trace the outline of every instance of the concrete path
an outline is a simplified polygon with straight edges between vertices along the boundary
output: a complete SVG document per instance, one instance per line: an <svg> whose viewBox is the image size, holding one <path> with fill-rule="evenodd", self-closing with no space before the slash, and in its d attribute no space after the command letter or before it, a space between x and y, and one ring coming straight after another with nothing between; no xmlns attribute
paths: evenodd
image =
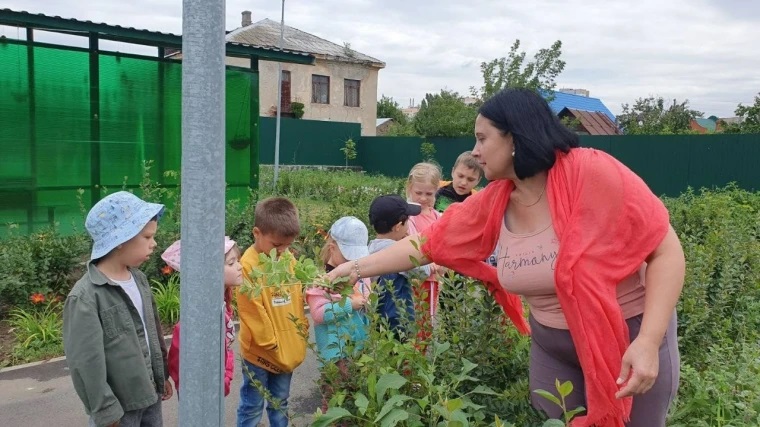
<svg viewBox="0 0 760 427"><path fill-rule="evenodd" d="M88 418L79 399L74 391L65 359L16 369L10 368L0 371L0 427L15 427L86 426ZM320 393L316 382L319 376L316 356L308 349L306 361L295 371L291 387L290 412L294 416L293 424L298 427L309 425L311 416L320 405ZM242 376L238 359L231 391L225 402L225 426L234 426ZM176 395L163 404L164 426L177 426L178 412L178 403ZM269 425L265 420L264 425Z"/></svg>

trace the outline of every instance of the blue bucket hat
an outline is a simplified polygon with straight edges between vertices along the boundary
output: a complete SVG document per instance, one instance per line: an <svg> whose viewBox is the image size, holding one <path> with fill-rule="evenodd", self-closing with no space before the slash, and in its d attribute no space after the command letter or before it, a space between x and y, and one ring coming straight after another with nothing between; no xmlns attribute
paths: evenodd
<svg viewBox="0 0 760 427"><path fill-rule="evenodd" d="M120 191L107 196L95 204L86 217L85 227L93 240L93 246L90 259L97 259L106 255L119 245L124 243L136 236L153 218L160 218L164 210L164 205L146 202L131 193L124 191Z"/></svg>

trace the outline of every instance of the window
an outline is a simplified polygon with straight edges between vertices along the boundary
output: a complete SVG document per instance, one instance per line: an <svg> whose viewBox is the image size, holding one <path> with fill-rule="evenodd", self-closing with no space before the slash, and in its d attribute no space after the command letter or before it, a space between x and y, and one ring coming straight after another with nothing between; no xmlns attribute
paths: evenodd
<svg viewBox="0 0 760 427"><path fill-rule="evenodd" d="M312 75L312 103L329 104L330 102L329 91L330 93L330 80L329 76L316 75Z"/></svg>
<svg viewBox="0 0 760 427"><path fill-rule="evenodd" d="M287 70L282 70L281 99L281 111L287 112L291 112L291 72Z"/></svg>
<svg viewBox="0 0 760 427"><path fill-rule="evenodd" d="M344 79L344 105L350 107L360 107L360 81L358 80Z"/></svg>

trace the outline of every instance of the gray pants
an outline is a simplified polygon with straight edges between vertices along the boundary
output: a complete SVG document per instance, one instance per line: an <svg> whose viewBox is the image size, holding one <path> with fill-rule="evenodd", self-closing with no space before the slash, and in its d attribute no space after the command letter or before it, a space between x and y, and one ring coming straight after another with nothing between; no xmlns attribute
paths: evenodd
<svg viewBox="0 0 760 427"><path fill-rule="evenodd" d="M542 389L556 394L555 379L572 382L574 390L566 400L567 408L571 410L579 406L586 407L585 386L582 370L569 331L547 327L540 324L531 316L530 321L532 339L530 363L530 390ZM630 422L626 423L626 427L664 427L668 409L677 392L680 374L680 360L677 342L677 321L675 312L671 319L666 333L659 350L659 374L652 388L644 394L634 396ZM531 392L532 403L535 408L543 411L552 418L561 418L562 412L558 406ZM643 315L639 315L626 320L631 341L639 334Z"/></svg>
<svg viewBox="0 0 760 427"><path fill-rule="evenodd" d="M120 421L119 427L163 427L162 408L162 401L160 395L158 401L154 404L146 408L125 412ZM97 427L91 417L89 420L89 427Z"/></svg>

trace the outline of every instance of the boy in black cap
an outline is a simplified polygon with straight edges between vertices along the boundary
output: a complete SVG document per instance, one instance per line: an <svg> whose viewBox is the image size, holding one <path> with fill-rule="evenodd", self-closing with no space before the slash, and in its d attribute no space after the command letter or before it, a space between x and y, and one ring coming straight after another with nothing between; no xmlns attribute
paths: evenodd
<svg viewBox="0 0 760 427"><path fill-rule="evenodd" d="M429 277L430 271L428 266L422 266L403 272L386 274L372 279L378 283L378 302L377 309L379 314L387 319L389 326L398 340L405 341L410 333L404 327L414 322L413 292L409 280L409 276L422 278ZM409 217L420 214L421 210L419 205L407 203L403 198L397 195L385 195L375 198L371 204L369 212L370 223L377 233L377 238L369 242L369 254L375 253L406 237ZM402 320L404 316L408 319L408 323Z"/></svg>

